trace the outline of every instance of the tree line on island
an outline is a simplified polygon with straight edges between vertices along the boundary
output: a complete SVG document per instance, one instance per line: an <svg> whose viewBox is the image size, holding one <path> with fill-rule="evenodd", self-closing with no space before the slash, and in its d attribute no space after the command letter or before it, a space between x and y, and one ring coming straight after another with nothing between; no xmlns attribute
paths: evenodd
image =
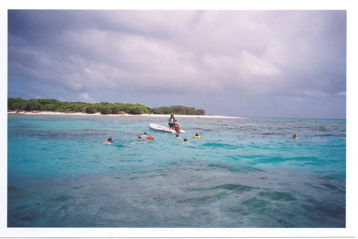
<svg viewBox="0 0 358 239"><path fill-rule="evenodd" d="M70 113L80 112L85 113L92 114L99 113L104 115L111 114L132 114L136 115L145 114L171 114L194 115L205 115L205 110L192 107L183 106L179 105L171 106L164 106L156 108L151 108L141 104L123 103L112 103L106 102L94 103L78 102L64 101L60 101L56 99L31 99L27 100L19 97L17 98L8 98L8 111L24 112L48 111Z"/></svg>

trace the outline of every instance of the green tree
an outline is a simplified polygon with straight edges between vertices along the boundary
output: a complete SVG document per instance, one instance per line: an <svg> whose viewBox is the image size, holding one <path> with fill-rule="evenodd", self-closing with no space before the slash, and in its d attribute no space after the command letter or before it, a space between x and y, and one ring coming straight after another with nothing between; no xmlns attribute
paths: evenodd
<svg viewBox="0 0 358 239"><path fill-rule="evenodd" d="M25 108L26 111L28 111L41 110L41 104L36 100L32 99L31 101L30 99Z"/></svg>
<svg viewBox="0 0 358 239"><path fill-rule="evenodd" d="M143 109L140 107L134 107L130 109L128 113L132 114L139 115L144 113Z"/></svg>
<svg viewBox="0 0 358 239"><path fill-rule="evenodd" d="M10 109L18 111L23 111L25 108L27 104L27 102L16 102L12 104L12 108Z"/></svg>
<svg viewBox="0 0 358 239"><path fill-rule="evenodd" d="M92 103L78 102L72 102L66 101L62 102L55 99L33 99L27 100L19 97L17 98L8 98L8 111L12 110L21 111L25 110L29 111L38 110L45 110L65 112L76 112L93 113L100 112L104 114L110 113L117 114L123 113L140 114L148 114L152 113L157 114L184 114L201 115L205 115L205 110L201 109L196 109L193 107L182 106L180 105L164 106L156 108L150 108L144 105L140 104L123 103L117 102L113 104L108 102L103 102L91 104Z"/></svg>
<svg viewBox="0 0 358 239"><path fill-rule="evenodd" d="M201 109L198 109L197 111L197 115L205 115L205 110Z"/></svg>
<svg viewBox="0 0 358 239"><path fill-rule="evenodd" d="M125 103L124 105L123 103L123 111L127 113L130 113L131 108L133 108L133 104L129 103Z"/></svg>
<svg viewBox="0 0 358 239"><path fill-rule="evenodd" d="M17 98L8 98L8 111L13 110L19 111L23 111L28 103L29 103L29 101L19 97Z"/></svg>
<svg viewBox="0 0 358 239"><path fill-rule="evenodd" d="M102 114L106 115L107 114L111 114L112 112L111 108L107 107L108 108L101 108L103 109L99 112Z"/></svg>
<svg viewBox="0 0 358 239"><path fill-rule="evenodd" d="M56 109L56 105L54 104L46 104L44 105L43 106L45 111L55 111Z"/></svg>
<svg viewBox="0 0 358 239"><path fill-rule="evenodd" d="M91 114L93 114L97 112L97 110L94 106L90 106L86 108L86 113Z"/></svg>
<svg viewBox="0 0 358 239"><path fill-rule="evenodd" d="M123 111L122 110L121 108L117 106L114 106L111 108L112 114L118 114Z"/></svg>

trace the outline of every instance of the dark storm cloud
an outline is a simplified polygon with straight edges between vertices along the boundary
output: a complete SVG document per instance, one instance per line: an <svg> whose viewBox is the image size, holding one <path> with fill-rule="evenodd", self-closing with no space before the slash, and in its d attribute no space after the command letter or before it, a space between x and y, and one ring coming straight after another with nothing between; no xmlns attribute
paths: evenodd
<svg viewBox="0 0 358 239"><path fill-rule="evenodd" d="M327 97L337 95L345 95L346 62L346 11L104 11L90 10L86 11L38 10L9 10L9 82L37 82L46 87L59 87L89 98L98 90L102 92L107 90L138 94L200 94L204 96L208 94L242 96L246 95L267 97L271 95L294 97L295 101L305 101L305 97Z"/></svg>

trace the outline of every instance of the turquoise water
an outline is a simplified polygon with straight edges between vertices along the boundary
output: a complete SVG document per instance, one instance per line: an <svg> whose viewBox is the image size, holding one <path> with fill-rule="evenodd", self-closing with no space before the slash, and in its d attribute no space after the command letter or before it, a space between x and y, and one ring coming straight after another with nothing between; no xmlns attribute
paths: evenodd
<svg viewBox="0 0 358 239"><path fill-rule="evenodd" d="M166 118L141 117L73 116L8 115L8 227L203 227L239 227L243 228L264 227L284 228L289 227L302 228L345 227L346 200L346 122L342 120L235 119L178 118L180 125L186 132L177 140L174 134L149 130L149 122L166 126ZM154 135L155 141L138 141L136 137L144 132ZM113 138L113 145L102 144L109 137ZM197 131L201 134L200 140L192 138ZM292 140L292 134L298 134L299 140ZM189 138L189 143L183 143L183 137Z"/></svg>

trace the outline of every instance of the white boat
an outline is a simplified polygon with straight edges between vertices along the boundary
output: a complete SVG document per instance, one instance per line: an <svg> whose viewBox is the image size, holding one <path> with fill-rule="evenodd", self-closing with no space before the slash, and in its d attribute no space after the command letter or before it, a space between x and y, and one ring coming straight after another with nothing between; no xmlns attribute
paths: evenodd
<svg viewBox="0 0 358 239"><path fill-rule="evenodd" d="M150 125L149 123L149 128L154 130L166 132L173 133L185 133L185 131L181 129L180 128L179 124L174 124L178 126L179 126L178 131L178 132L175 130L171 129L168 127L163 126L152 123Z"/></svg>

